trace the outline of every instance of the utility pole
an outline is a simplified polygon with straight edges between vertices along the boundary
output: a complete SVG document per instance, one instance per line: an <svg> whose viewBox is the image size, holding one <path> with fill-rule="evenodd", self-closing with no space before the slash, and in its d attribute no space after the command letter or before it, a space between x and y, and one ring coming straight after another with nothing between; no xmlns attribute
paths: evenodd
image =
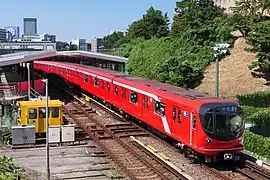
<svg viewBox="0 0 270 180"><path fill-rule="evenodd" d="M213 48L214 52L215 50L214 57L216 61L216 97L219 97L219 56L222 55L226 54L230 45L226 43L221 43L223 44L216 44Z"/></svg>
<svg viewBox="0 0 270 180"><path fill-rule="evenodd" d="M216 97L219 97L219 59L217 55L215 59L216 59Z"/></svg>
<svg viewBox="0 0 270 180"><path fill-rule="evenodd" d="M49 129L48 116L48 79L46 79L42 81L45 82L46 88L46 160L47 176L47 180L50 180L50 174L49 159L49 131L48 133Z"/></svg>
<svg viewBox="0 0 270 180"><path fill-rule="evenodd" d="M28 68L28 97L30 101L31 95L31 85L30 80L31 82L30 77L30 64L28 63L26 63L26 67Z"/></svg>

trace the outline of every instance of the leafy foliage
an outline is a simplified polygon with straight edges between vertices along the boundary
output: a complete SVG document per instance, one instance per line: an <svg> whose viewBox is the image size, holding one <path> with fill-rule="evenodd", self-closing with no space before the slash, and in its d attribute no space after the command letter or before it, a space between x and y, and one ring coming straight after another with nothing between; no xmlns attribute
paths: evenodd
<svg viewBox="0 0 270 180"><path fill-rule="evenodd" d="M135 46L145 41L143 38L136 38L138 39L133 39L129 41L129 43L122 44L120 47L121 51L122 51L121 54L122 56L127 58L129 57L132 50Z"/></svg>
<svg viewBox="0 0 270 180"><path fill-rule="evenodd" d="M14 180L19 179L19 178L21 174L21 169L17 166L16 166L12 160L12 158L9 158L4 156L0 158L1 170L0 179L5 179Z"/></svg>
<svg viewBox="0 0 270 180"><path fill-rule="evenodd" d="M270 79L270 20L266 21L264 21L259 23L254 26L253 31L247 38L247 43L253 46L252 47L252 48L247 49L252 52L256 52L257 53L258 61L252 63L249 67L252 70L254 70L253 75L257 77L261 77L265 78L269 83Z"/></svg>
<svg viewBox="0 0 270 180"><path fill-rule="evenodd" d="M270 158L270 138L266 138L260 135L257 135L249 131L246 131L244 137L244 148L247 150L255 153L266 158Z"/></svg>
<svg viewBox="0 0 270 180"><path fill-rule="evenodd" d="M254 122L256 125L261 127L266 124L266 122L270 120L270 109L268 108L264 108L249 116L248 119L250 122Z"/></svg>
<svg viewBox="0 0 270 180"><path fill-rule="evenodd" d="M189 40L197 41L202 45L209 45L213 46L215 42L216 43L224 43L222 42L233 43L233 37L230 32L231 32L232 28L229 24L228 18L220 7L214 5L214 1L208 0L197 1L191 0L182 0L184 1L177 2L177 6L175 10L176 14L174 17L174 22L172 28L172 35Z"/></svg>
<svg viewBox="0 0 270 180"><path fill-rule="evenodd" d="M69 44L66 42L59 41L57 42L56 43L56 50L59 51L66 51Z"/></svg>
<svg viewBox="0 0 270 180"><path fill-rule="evenodd" d="M247 36L252 30L253 25L262 21L266 18L263 16L267 11L270 7L270 1L266 0L240 0L235 2L236 7L233 8L234 14L232 17L232 21L234 22L234 26L241 32L243 36Z"/></svg>
<svg viewBox="0 0 270 180"><path fill-rule="evenodd" d="M237 100L241 103L239 104L249 106L262 107L269 107L270 105L270 91L262 91L260 92L253 92L237 95Z"/></svg>
<svg viewBox="0 0 270 180"><path fill-rule="evenodd" d="M157 38L168 36L169 32L168 26L169 22L169 17L168 19L167 12L164 16L160 10L157 10L152 7L150 7L145 15L143 15L143 18L139 20L134 22L130 25L128 30L128 34L127 34L130 39L135 39L141 37L143 37L145 39L150 39L154 37L158 37Z"/></svg>
<svg viewBox="0 0 270 180"><path fill-rule="evenodd" d="M217 43L233 43L234 39L230 32L231 32L232 28L229 23L227 18L222 9L214 5L213 1L207 0L199 1L185 0L177 3L176 13L170 37L157 38L157 36L148 36L142 33L148 33L148 28L138 28L142 34L140 37L144 37L146 41L141 42L130 48L129 60L127 66L127 70L130 74L156 80L162 82L184 87L191 88L198 86L203 78L203 72L206 67L214 58L212 47ZM135 21L136 27L139 27L141 22ZM130 28L129 33L134 32L134 29ZM147 39L152 37L152 39Z"/></svg>
<svg viewBox="0 0 270 180"><path fill-rule="evenodd" d="M244 111L246 122L255 123L257 126L261 127L265 125L268 120L269 122L270 118L270 109L268 108L258 108L250 106L242 106L242 107Z"/></svg>
<svg viewBox="0 0 270 180"><path fill-rule="evenodd" d="M193 88L198 85L203 78L203 70L213 59L212 55L212 51L211 47L207 46L195 45L183 40L173 40L170 38L161 38L159 39L152 39L139 44L134 47L129 58L127 66L127 70L130 74L144 77L157 80L161 82L169 83L174 85L186 87Z"/></svg>
<svg viewBox="0 0 270 180"><path fill-rule="evenodd" d="M126 42L127 42L127 40L124 35L124 32L117 31L119 32L114 31L113 33L109 35L104 37L103 40L102 44L104 49L107 49L118 48L118 47Z"/></svg>

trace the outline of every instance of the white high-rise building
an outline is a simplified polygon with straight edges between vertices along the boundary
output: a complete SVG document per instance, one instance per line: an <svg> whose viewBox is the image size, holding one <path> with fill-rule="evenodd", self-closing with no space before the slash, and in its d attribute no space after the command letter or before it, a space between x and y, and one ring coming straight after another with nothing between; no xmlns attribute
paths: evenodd
<svg viewBox="0 0 270 180"><path fill-rule="evenodd" d="M77 45L78 50L83 51L87 51L87 46L86 39L74 39L76 40L71 40L71 44Z"/></svg>

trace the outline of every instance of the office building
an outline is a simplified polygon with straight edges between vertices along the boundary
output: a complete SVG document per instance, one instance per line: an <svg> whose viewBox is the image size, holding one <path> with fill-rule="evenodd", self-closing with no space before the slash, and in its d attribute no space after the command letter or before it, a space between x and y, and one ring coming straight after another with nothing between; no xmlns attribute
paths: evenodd
<svg viewBox="0 0 270 180"><path fill-rule="evenodd" d="M34 36L38 34L37 31L37 19L35 18L25 18L23 19L24 29L24 36Z"/></svg>
<svg viewBox="0 0 270 180"><path fill-rule="evenodd" d="M87 51L89 51L90 53L91 49L91 43L87 43Z"/></svg>
<svg viewBox="0 0 270 180"><path fill-rule="evenodd" d="M5 29L7 32L7 40L10 41L17 40L21 37L20 36L19 26L7 26L9 27L5 27Z"/></svg>
<svg viewBox="0 0 270 180"><path fill-rule="evenodd" d="M73 44L77 46L78 50L83 51L87 51L87 46L86 39L78 39L74 40L71 40L71 44Z"/></svg>
<svg viewBox="0 0 270 180"><path fill-rule="evenodd" d="M26 41L20 42L22 41L18 41L14 42L1 42L0 45L0 50L2 49L9 50L7 49L12 50L17 52L26 51L35 51L52 50L56 50L56 43L52 42L33 41L25 42Z"/></svg>
<svg viewBox="0 0 270 180"><path fill-rule="evenodd" d="M7 34L5 29L1 29L0 27L0 42L5 42L6 40L6 35L7 37L6 33Z"/></svg>
<svg viewBox="0 0 270 180"><path fill-rule="evenodd" d="M221 7L225 9L225 12L229 14L233 14L233 9L236 5L236 3L234 3L238 0L214 0L214 1L216 5ZM270 15L270 11L269 10L265 10L263 15L269 16Z"/></svg>
<svg viewBox="0 0 270 180"><path fill-rule="evenodd" d="M48 34L44 34L44 36L43 40L46 41L52 42L56 42L56 35Z"/></svg>
<svg viewBox="0 0 270 180"><path fill-rule="evenodd" d="M102 45L102 40L104 39L100 38L96 38L96 37L92 39L91 44L91 52L99 52L100 49Z"/></svg>

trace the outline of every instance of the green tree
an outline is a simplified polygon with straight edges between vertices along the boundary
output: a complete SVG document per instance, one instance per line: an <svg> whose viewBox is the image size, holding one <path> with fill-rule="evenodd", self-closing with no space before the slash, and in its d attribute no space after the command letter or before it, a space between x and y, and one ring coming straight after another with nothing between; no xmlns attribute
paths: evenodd
<svg viewBox="0 0 270 180"><path fill-rule="evenodd" d="M213 20L217 17L225 17L224 13L224 9L214 5L214 1L212 0L202 0L198 1L192 0L182 0L184 1L177 2L176 5L175 11L174 22L172 26L172 34L175 35L182 35L186 30L193 29L198 30L203 26L211 24Z"/></svg>
<svg viewBox="0 0 270 180"><path fill-rule="evenodd" d="M182 40L176 40L170 37L160 38L161 39L154 38L150 40L145 41L138 44L132 49L127 66L127 70L130 74L156 80L162 82L184 87L193 88L200 84L203 77L203 71L206 66L213 60L213 56L211 47L207 46L195 45L188 41Z"/></svg>
<svg viewBox="0 0 270 180"><path fill-rule="evenodd" d="M177 2L175 10L174 22L172 28L172 35L177 38L184 38L190 41L194 41L195 44L198 43L202 45L209 45L214 46L215 43L221 43L226 42L231 44L234 40L233 35L232 37L231 31L233 30L223 9L215 5L213 0L203 0L199 1L189 0L182 0L184 1Z"/></svg>
<svg viewBox="0 0 270 180"><path fill-rule="evenodd" d="M70 42L67 47L67 50L70 51L74 51L78 50L78 49L77 45L73 44Z"/></svg>
<svg viewBox="0 0 270 180"><path fill-rule="evenodd" d="M247 36L249 32L253 31L252 30L253 25L266 19L265 14L270 8L270 1L268 0L240 0L235 2L236 6L236 7L233 8L234 14L232 17L232 21L234 24L235 28L239 30L242 34L243 36Z"/></svg>
<svg viewBox="0 0 270 180"><path fill-rule="evenodd" d="M105 50L106 49L118 48L118 47L126 42L127 42L127 40L124 35L124 32L116 31L118 32L114 31L113 33L104 37L103 40L102 44Z"/></svg>
<svg viewBox="0 0 270 180"><path fill-rule="evenodd" d="M257 77L261 77L265 78L269 83L270 79L270 20L266 20L259 23L255 25L252 31L246 39L247 39L247 43L251 45L252 47L247 49L248 51L255 52L257 53L258 61L252 63L249 67L252 70L254 70L253 75Z"/></svg>
<svg viewBox="0 0 270 180"><path fill-rule="evenodd" d="M56 50L59 51L67 51L68 43L67 42L57 41L56 44Z"/></svg>
<svg viewBox="0 0 270 180"><path fill-rule="evenodd" d="M152 7L150 7L140 20L134 22L129 26L128 31L128 37L132 39L136 39L137 38L142 37L146 39L150 39L153 37L159 37L157 38L168 36L169 32L168 26L169 22L169 19L166 12L163 16L163 13L159 10L157 10Z"/></svg>

